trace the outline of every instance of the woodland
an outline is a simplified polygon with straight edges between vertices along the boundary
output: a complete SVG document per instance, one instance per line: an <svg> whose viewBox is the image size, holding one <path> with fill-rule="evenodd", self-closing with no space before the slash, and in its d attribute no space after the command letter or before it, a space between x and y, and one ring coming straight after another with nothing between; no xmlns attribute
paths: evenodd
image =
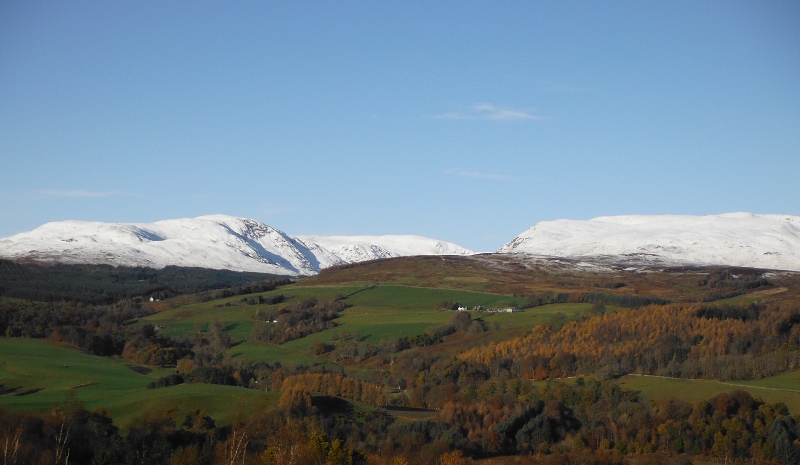
<svg viewBox="0 0 800 465"><path fill-rule="evenodd" d="M121 363L150 380L140 395L165 396L181 385L216 385L266 395L262 404L242 406L230 401L230 414L215 419L199 405L185 410L167 402L123 422L80 389L65 389L61 401L25 409L5 398L35 399L42 388L17 386L0 379L0 464L380 464L645 463L800 463L800 412L755 391L732 388L699 401L665 395L652 397L620 383L625 376L752 383L793 375L800 365L800 275L749 269L712 268L630 271L612 268L586 271L564 263L531 265L505 257L391 259L341 267L295 282L277 276L228 282L211 273L170 285L173 274L157 274L158 285L171 291L154 300L152 287L141 294L116 288L92 297L97 288L54 286L63 298L18 292L4 279L0 310L0 342L33 339ZM2 273L22 275L25 289L44 289L54 270L4 263ZM524 311L500 317L481 310L498 302ZM62 273L86 278L122 271L74 268ZM248 346L262 354L297 352L306 358L294 362L287 356L246 356ZM377 326L357 323L361 311L367 321L399 321L381 334ZM799 388L776 388L800 397ZM411 317L426 318L424 325Z"/></svg>

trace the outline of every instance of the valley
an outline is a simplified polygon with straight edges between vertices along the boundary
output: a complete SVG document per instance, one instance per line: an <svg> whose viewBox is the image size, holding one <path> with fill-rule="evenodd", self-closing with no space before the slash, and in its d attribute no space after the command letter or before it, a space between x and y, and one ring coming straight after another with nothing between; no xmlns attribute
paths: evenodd
<svg viewBox="0 0 800 465"><path fill-rule="evenodd" d="M7 415L63 415L69 404L108 415L122 438L158 417L180 432L182 419L200 412L215 421L214 447L230 447L235 428L272 428L277 435L288 432L275 425L297 420L296 435L325 433L328 447L346 447L352 463L440 463L446 454L461 452L463 460L501 462L533 452L554 460L579 455L603 463L605 450L622 462L651 454L680 453L724 460L725 454L783 461L772 448L782 433L758 430L757 424L785 425L789 439L799 407L800 276L745 268L703 267L629 269L608 265L589 267L569 259L548 260L518 255L400 257L331 267L314 276L292 281L275 280L223 289L188 292L161 299L135 298L104 305L3 298L0 381L0 409ZM731 415L743 418L748 442L717 445L730 433ZM677 449L660 446L660 423L681 425L674 434L684 445ZM708 421L722 436L705 437L696 421L701 408L709 408ZM247 453L254 464L269 449L255 434ZM597 413L613 414L614 431ZM713 410L723 400L740 410ZM192 445L191 441L172 449L172 456ZM517 307L519 313L490 311ZM213 453L207 452L203 460L214 463ZM650 419L630 423L636 414ZM607 400L620 405L605 411ZM542 440L531 444L528 433ZM503 433L513 423L514 433Z"/></svg>

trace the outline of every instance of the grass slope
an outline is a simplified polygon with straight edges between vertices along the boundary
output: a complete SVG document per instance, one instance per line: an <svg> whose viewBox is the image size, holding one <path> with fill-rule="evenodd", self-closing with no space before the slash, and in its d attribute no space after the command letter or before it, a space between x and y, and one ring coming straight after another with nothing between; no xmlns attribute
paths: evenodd
<svg viewBox="0 0 800 465"><path fill-rule="evenodd" d="M246 305L247 296L239 296L170 308L140 320L139 325L148 323L162 327L163 334L182 337L193 337L215 319L223 322L230 335L238 343L227 352L231 357L255 361L280 362L284 364L297 365L332 364L328 359L314 355L310 347L316 342L329 342L345 334L357 335L358 339L376 344L383 340L421 334L432 327L446 323L455 313L442 308L440 304L445 301L458 302L471 308L478 306L493 307L523 306L525 298L501 294L452 289L431 288L401 285L347 284L338 285L308 286L300 283L258 294L267 297L282 294L288 297L286 302L272 305ZM283 306L299 302L312 297L322 300L344 299L350 306L337 321L340 326L279 345L250 341L255 316L259 310L275 311ZM526 309L520 313L496 313L472 312L473 318L482 318L489 323L493 330L486 341L501 339L526 332L534 325L548 322L559 312L569 319L589 309L590 304L555 304ZM608 311L617 311L615 307L609 306Z"/></svg>
<svg viewBox="0 0 800 465"><path fill-rule="evenodd" d="M794 371L756 381L723 382L715 380L697 380L631 375L625 376L618 381L625 388L641 391L645 399L659 400L671 398L683 400L690 403L706 400L718 394L738 390L744 390L754 397L762 400L767 403L785 403L793 413L800 412L800 386L794 380L800 379L800 371ZM794 389L785 388L793 384Z"/></svg>
<svg viewBox="0 0 800 465"><path fill-rule="evenodd" d="M228 420L238 409L247 412L246 403L262 402L267 404L277 402L276 394L227 386L207 385L185 385L156 389L146 389L149 383L169 373L171 369L153 369L147 375L136 372L131 368L144 368L124 361L90 355L70 347L38 339L0 338L0 353L2 357L0 364L0 385L8 392L0 396L0 407L18 410L46 411L63 403L69 390L89 409L102 408L106 409L118 425L124 427L134 418L146 411L162 409L172 406L177 407L179 416L194 408L200 408L219 421Z"/></svg>
<svg viewBox="0 0 800 465"><path fill-rule="evenodd" d="M269 292L258 294L267 297L284 293L288 298L286 302L273 305L247 305L244 301L249 296L237 296L213 301L170 308L140 320L138 325L149 324L161 326L164 334L171 336L192 337L214 320L223 321L232 339L243 342L230 350L232 355L253 360L277 360L301 363L318 363L325 360L311 356L309 348L315 341L330 341L335 333L358 333L360 339L375 343L383 339L421 334L431 327L444 323L454 315L439 305L442 301L454 301L469 306L497 307L523 304L524 299L505 295L458 290L392 285L367 286L350 284L334 286L313 286L291 285ZM337 321L341 326L289 342L280 347L249 341L256 313L260 310L278 309L283 306L301 301L313 297L326 301L342 298L351 305ZM581 304L560 310L553 306L539 307L528 312L510 315L479 314L495 319L505 327L515 327L514 321L529 329L537 321L544 321L559 310L569 314L588 306Z"/></svg>
<svg viewBox="0 0 800 465"><path fill-rule="evenodd" d="M449 320L454 315L440 306L443 301L459 302L464 305L489 307L522 306L526 300L522 293L541 292L601 292L609 294L655 295L673 299L701 297L705 290L698 290L697 277L706 271L643 273L583 270L554 266L529 266L514 257L415 257L379 261L333 270L260 295L267 297L283 293L288 301L273 305L247 305L248 296L238 296L201 303L185 303L191 300L178 298L148 304L160 311L135 323L159 325L164 335L192 338L214 320L223 321L235 344L227 353L234 359L313 365L336 366L330 359L312 354L311 346L317 341L328 342L347 332L373 344L396 337L414 336ZM179 416L191 408L201 408L222 423L255 404L275 405L279 394L215 385L184 385L148 390L145 386L172 370L155 369L144 375L133 370L131 364L120 360L96 357L65 346L39 340L0 338L0 383L7 392L0 394L0 408L46 410L62 402L70 389L89 408L105 407L122 427L144 411L177 406ZM673 396L691 402L707 399L719 393L742 389L767 402L783 402L794 412L800 411L800 371L761 380L733 383L631 376L620 379L625 387L642 391L648 400ZM262 343L249 340L258 310L272 311L313 297L322 300L342 299L351 305L337 321L340 326L280 345ZM523 334L536 324L548 323L558 316L563 320L581 317L592 305L583 302L532 307L521 313L471 313L487 322L492 330L474 335L458 334L448 337L444 343L412 350L452 353L466 348ZM769 297L780 304L797 305L796 293L778 287L732 298L725 303L747 303ZM353 362L344 368L349 372L379 368L374 364ZM618 281L626 284L620 288L605 287ZM606 311L622 310L607 304Z"/></svg>
<svg viewBox="0 0 800 465"><path fill-rule="evenodd" d="M245 340L250 338L255 315L259 310L272 308L276 309L286 305L315 297L321 300L333 300L339 297L358 291L360 286L317 287L286 286L273 291L249 295L231 297L200 303L185 305L181 305L161 311L145 318L140 319L139 325L148 324L163 326L163 335L191 338L197 334L197 326L201 329L214 320L218 320L226 324L226 329L231 337L236 340ZM257 294L267 297L282 294L288 297L287 302L273 305L248 305L242 301Z"/></svg>

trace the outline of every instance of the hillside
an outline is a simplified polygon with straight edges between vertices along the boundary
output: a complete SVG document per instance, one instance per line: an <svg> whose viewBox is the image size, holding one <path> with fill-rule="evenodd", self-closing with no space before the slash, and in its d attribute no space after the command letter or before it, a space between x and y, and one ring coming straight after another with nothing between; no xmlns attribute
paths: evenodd
<svg viewBox="0 0 800 465"><path fill-rule="evenodd" d="M470 290L508 294L527 295L540 292L563 293L602 293L620 296L653 296L669 300L692 301L714 300L724 296L736 295L750 289L746 286L760 286L767 275L770 282L779 282L783 275L753 268L707 266L661 266L651 265L646 268L629 269L626 265L617 265L573 259L538 257L525 254L477 254L464 257L449 256L435 257L431 256L401 257L332 267L302 281L308 285L328 285L350 283L390 283L412 286ZM797 274L791 273L784 279L792 279Z"/></svg>
<svg viewBox="0 0 800 465"><path fill-rule="evenodd" d="M748 213L730 213L719 215L699 216L677 215L641 215L600 217L585 221L571 220L546 221L538 223L499 249L498 253L520 253L554 257L585 258L607 262L626 263L636 266L646 263L669 265L716 265L749 267L767 269L800 271L800 217L785 215L760 215Z"/></svg>
<svg viewBox="0 0 800 465"><path fill-rule="evenodd" d="M361 236L329 238L313 236L297 238L255 220L222 215L212 215L186 219L166 220L148 224L69 221L48 223L32 231L0 240L0 258L39 262L74 264L107 264L117 266L145 267L161 269L167 266L195 267L287 275L312 275L329 266L379 258L407 255L446 254L466 255L473 252L453 244L416 236Z"/></svg>
<svg viewBox="0 0 800 465"><path fill-rule="evenodd" d="M317 451L353 450L352 460L325 462L323 454L297 463L412 464L471 463L489 458L497 463L563 463L564 454L583 454L570 463L608 463L583 460L613 452L619 463L661 463L678 453L721 463L732 457L795 463L800 451L796 442L800 354L800 275L743 268L702 267L629 269L577 260L540 258L517 253L466 256L398 257L331 267L314 276L155 300L135 299L100 305L77 302L46 302L0 298L0 379L0 420L12 425L45 425L40 435L32 426L22 436L28 450L49 451L62 423L70 426L70 463L91 463L92 452L80 448L85 433L101 423L108 426L108 449L121 456L143 450L141 429L153 427L146 438L176 463L213 463L213 451L229 450L244 431L246 463L275 463L276 440L286 449L315 443ZM108 283L136 279L135 271L80 265L70 272ZM183 279L184 270L166 270L154 279ZM315 440L296 434L291 425L302 425ZM20 273L25 266L6 263L11 272ZM540 454L546 461L516 462ZM637 462L648 453L653 462Z"/></svg>
<svg viewBox="0 0 800 465"><path fill-rule="evenodd" d="M75 301L97 304L112 303L122 300L139 297L159 299L220 289L235 288L251 283L269 281L281 284L289 279L284 276L202 268L190 268L170 266L160 269L103 265L71 265L59 264L44 266L32 263L17 263L0 259L0 296L46 302Z"/></svg>

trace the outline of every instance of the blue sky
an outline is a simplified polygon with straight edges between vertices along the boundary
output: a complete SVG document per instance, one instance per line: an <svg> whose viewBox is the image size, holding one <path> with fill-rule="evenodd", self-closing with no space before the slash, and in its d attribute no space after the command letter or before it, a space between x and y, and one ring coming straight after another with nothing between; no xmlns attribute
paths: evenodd
<svg viewBox="0 0 800 465"><path fill-rule="evenodd" d="M736 211L800 215L800 3L795 1L421 2L146 2L7 2L0 3L0 238L30 230L46 222L70 219L118 222L145 222L215 213L252 217L291 234L416 234L448 240L478 251L492 251L540 220L626 214L712 214Z"/></svg>

